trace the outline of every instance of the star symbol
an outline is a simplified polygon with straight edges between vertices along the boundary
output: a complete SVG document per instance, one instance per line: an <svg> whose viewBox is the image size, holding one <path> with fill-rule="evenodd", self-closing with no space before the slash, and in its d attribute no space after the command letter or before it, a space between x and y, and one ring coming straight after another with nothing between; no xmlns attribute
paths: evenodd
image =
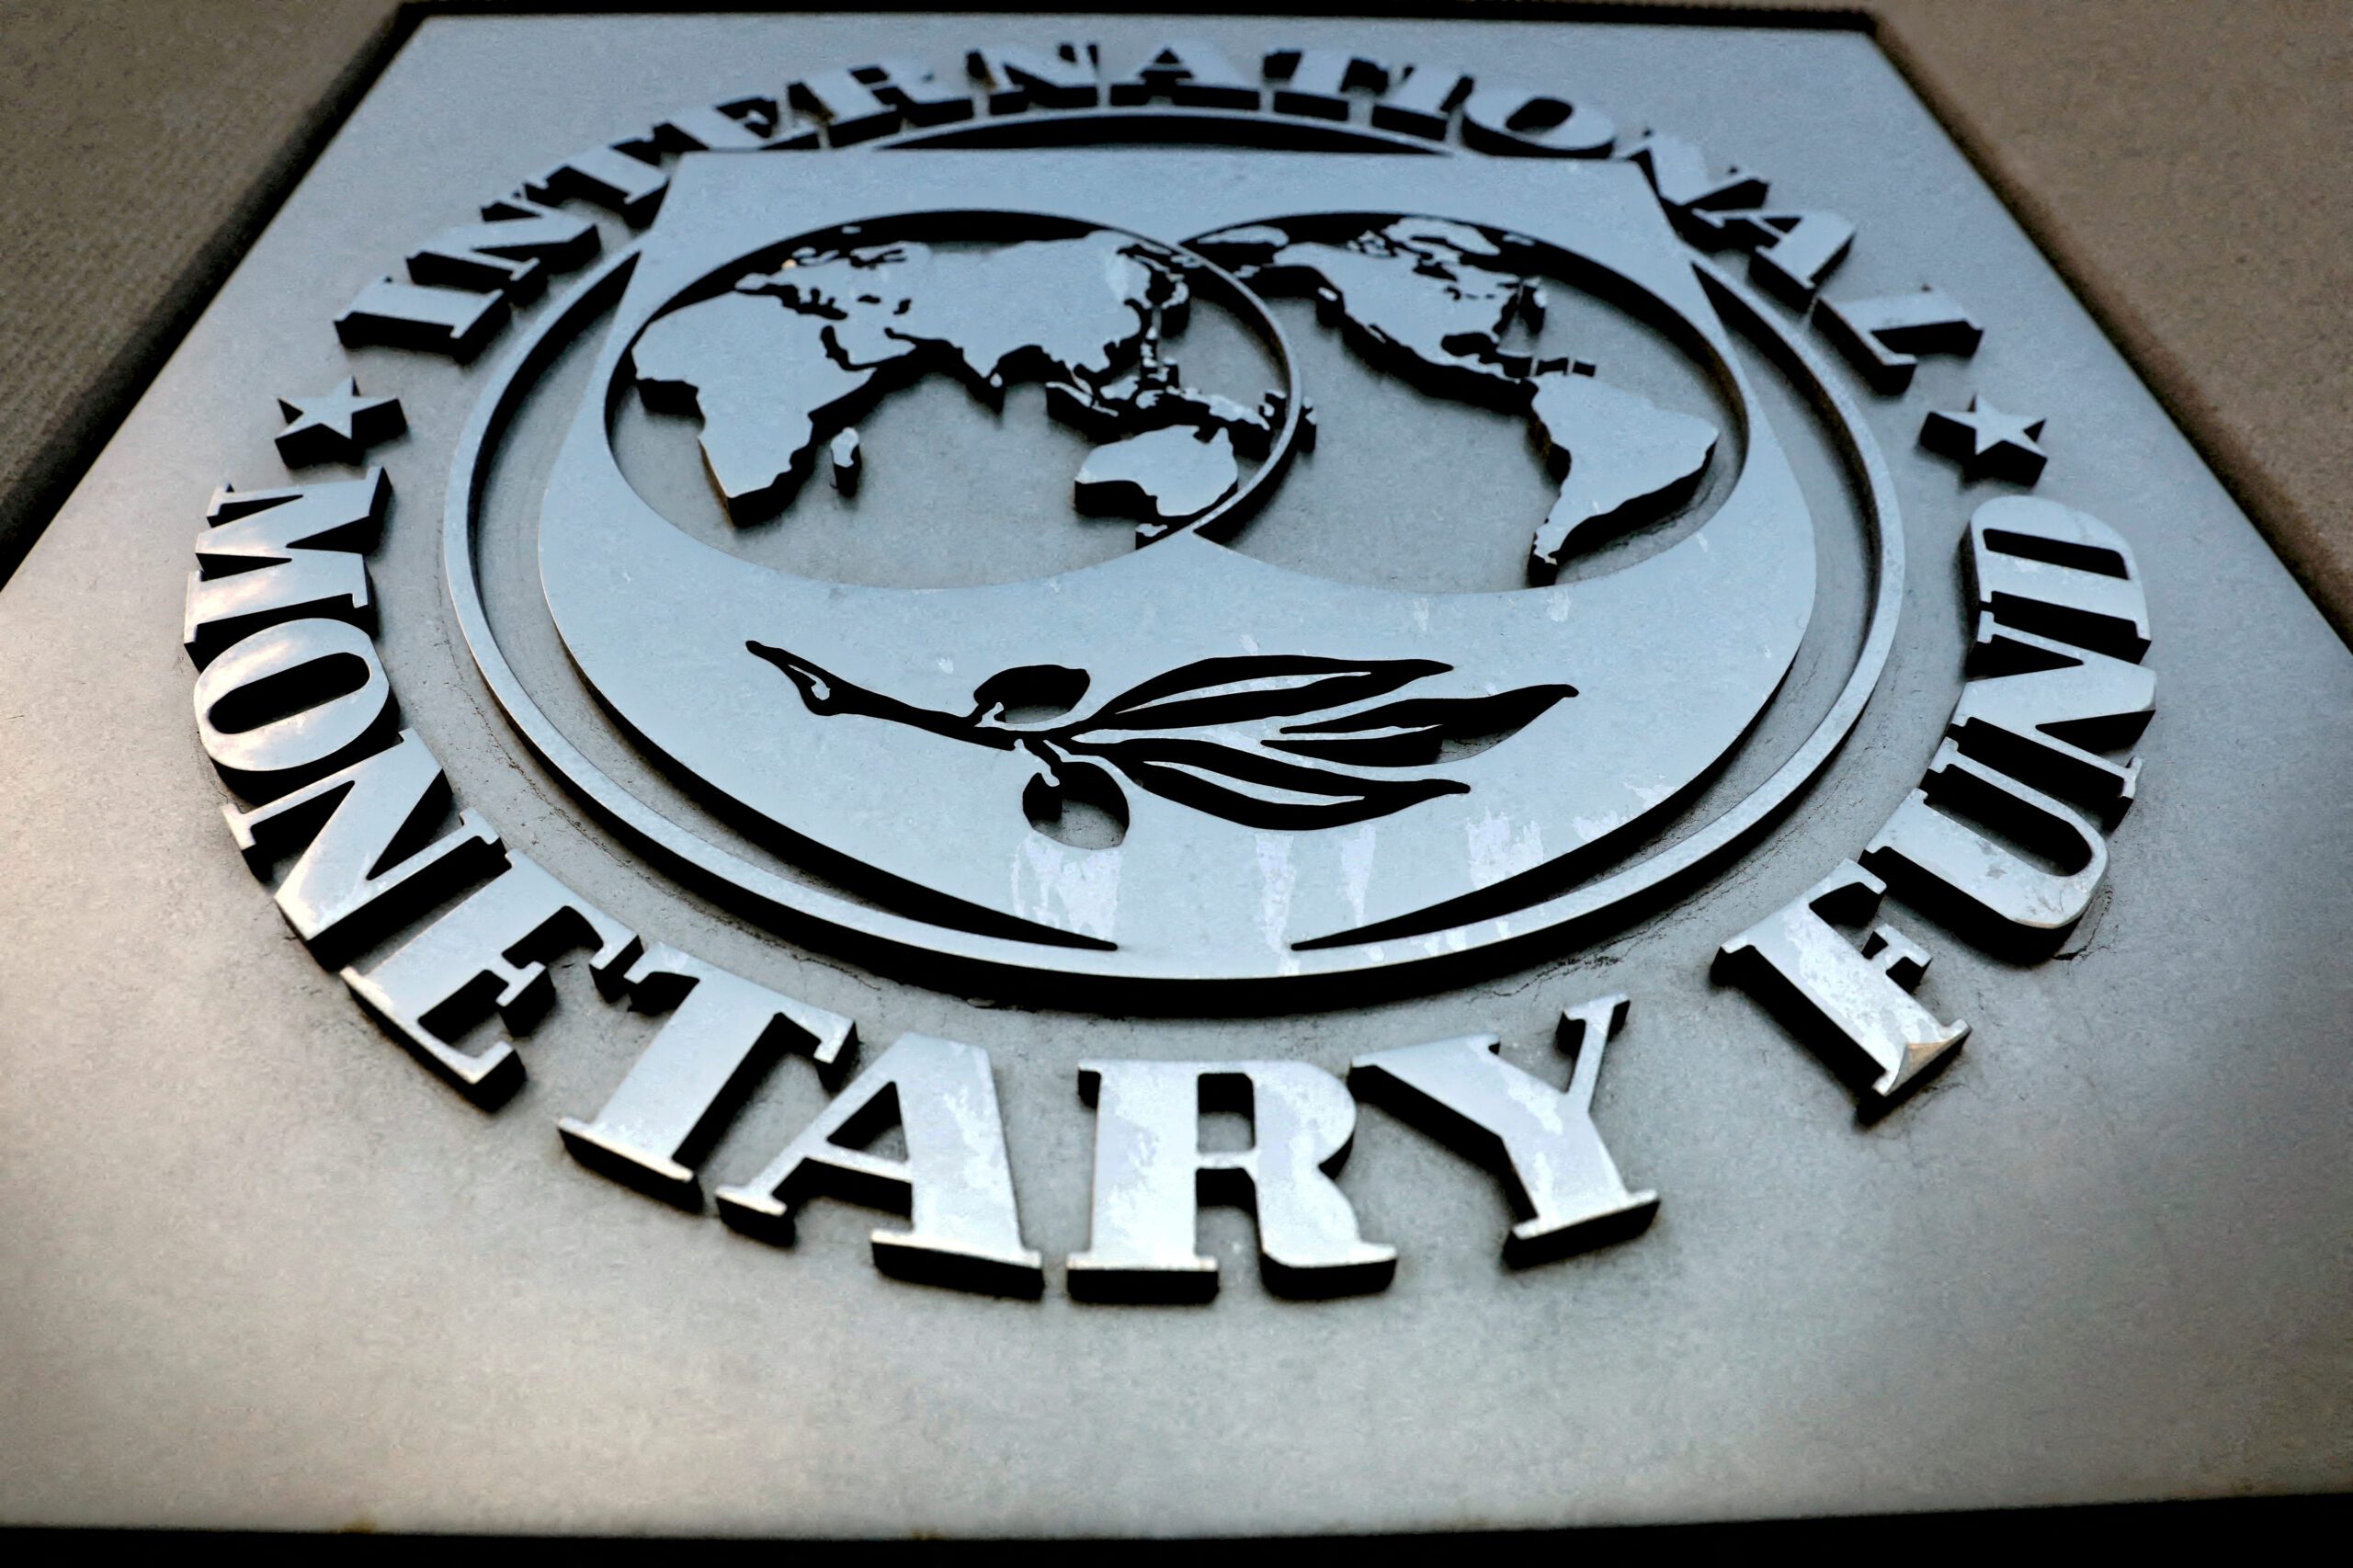
<svg viewBox="0 0 2353 1568"><path fill-rule="evenodd" d="M2044 416L2006 415L1979 395L1972 395L1968 412L1937 410L1929 412L1920 433L1920 443L1928 449L1958 460L1966 478L1995 477L2031 487L2038 480L2047 461L2047 453L2037 444L2046 423Z"/></svg>
<svg viewBox="0 0 2353 1568"><path fill-rule="evenodd" d="M290 469L330 461L359 462L366 449L404 431L405 418L397 398L361 396L355 378L347 377L338 390L316 396L278 400L282 412L291 422L275 439L282 460Z"/></svg>

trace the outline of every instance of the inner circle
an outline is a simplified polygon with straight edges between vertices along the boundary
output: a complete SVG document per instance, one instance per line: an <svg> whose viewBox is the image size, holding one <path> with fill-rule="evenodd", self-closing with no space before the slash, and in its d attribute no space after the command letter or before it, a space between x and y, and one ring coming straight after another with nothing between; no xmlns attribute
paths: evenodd
<svg viewBox="0 0 2353 1568"><path fill-rule="evenodd" d="M449 563L457 612L493 688L534 746L615 824L676 870L710 873L743 893L769 918L813 915L838 930L935 956L951 951L987 963L1077 975L1178 977L1143 955L1068 949L1051 951L970 929L958 933L921 919L848 903L703 838L615 779L611 760L582 755L517 682L484 618L469 536L489 453L525 382L557 351L567 330L589 324L619 278L612 269L588 283L519 347L470 427L459 454L460 482L452 493ZM1284 966L1284 976L1335 975L1410 961L1420 952L1461 953L1471 949L1517 945L1694 869L1753 831L1787 794L1817 768L1852 720L1883 661L1895 608L1890 586L1901 574L1901 551L1884 473L1846 401L1822 381L1818 366L1733 287L1711 278L1719 296L1767 344L1778 339L1787 371L1829 407L1829 429L1844 438L1868 496L1865 523L1877 544L1870 622L1859 661L1821 724L1760 788L1707 825L1610 875L1502 919L1473 918L1404 952L1351 946L1301 950Z"/></svg>
<svg viewBox="0 0 2353 1568"><path fill-rule="evenodd" d="M945 587L1034 579L1097 563L1184 531L1227 537L1276 489L1299 438L1302 396L1297 362L1274 316L1219 266L1183 247L1122 229L1021 212L931 210L809 231L729 260L679 292L639 333L607 396L612 452L631 486L671 523L703 542L799 577L879 586Z"/></svg>

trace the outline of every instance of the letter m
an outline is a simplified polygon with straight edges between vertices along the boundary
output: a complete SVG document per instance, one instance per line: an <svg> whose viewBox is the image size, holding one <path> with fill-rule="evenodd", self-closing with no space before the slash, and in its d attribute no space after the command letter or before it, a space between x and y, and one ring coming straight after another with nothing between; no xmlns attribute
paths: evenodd
<svg viewBox="0 0 2353 1568"><path fill-rule="evenodd" d="M268 626L297 617L324 616L366 626L374 613L363 554L376 543L390 504L392 487L383 471L376 468L359 479L257 492L218 492L194 548L198 562L187 584L184 646L200 668L232 643Z"/></svg>

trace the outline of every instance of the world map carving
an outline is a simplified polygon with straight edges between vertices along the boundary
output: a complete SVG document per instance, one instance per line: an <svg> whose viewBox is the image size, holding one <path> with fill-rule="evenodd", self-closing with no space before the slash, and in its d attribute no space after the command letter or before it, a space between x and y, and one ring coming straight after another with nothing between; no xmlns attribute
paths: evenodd
<svg viewBox="0 0 2353 1568"><path fill-rule="evenodd" d="M1073 502L1082 511L1133 517L1143 542L1207 513L1236 492L1245 460L1264 460L1285 416L1282 392L1268 392L1253 406L1188 383L1165 347L1188 322L1198 259L1113 230L1071 237L961 246L909 242L798 251L775 271L746 273L728 291L684 305L650 324L631 349L637 384L649 407L699 416L705 465L732 517L744 522L779 511L811 473L816 454L892 392L930 374L949 375L995 408L1011 381L1042 383L1051 415L1098 443L1074 479ZM1545 283L1513 265L1508 237L1446 220L1404 217L1336 236L1285 223L1231 228L1192 244L1255 290L1312 295L1362 355L1437 396L1481 403L1521 416L1559 489L1554 506L1530 533L1529 579L1549 582L1563 560L1657 516L1692 494L1716 448L1715 426L1597 379L1590 363L1506 348L1513 326L1542 327Z"/></svg>
<svg viewBox="0 0 2353 1568"><path fill-rule="evenodd" d="M1234 491L1241 476L1236 452L1263 458L1281 416L1276 394L1256 408L1187 385L1161 350L1164 334L1180 329L1190 308L1189 259L1116 232L1100 229L1079 237L955 248L908 243L797 253L776 271L744 276L729 292L685 306L651 324L631 350L639 388L650 406L699 414L705 463L733 517L742 521L775 509L807 478L817 449L892 391L930 374L950 375L994 408L1011 381L1042 382L1052 415L1103 443L1075 482L1076 499L1095 510L1131 511L1152 531L1199 516Z"/></svg>

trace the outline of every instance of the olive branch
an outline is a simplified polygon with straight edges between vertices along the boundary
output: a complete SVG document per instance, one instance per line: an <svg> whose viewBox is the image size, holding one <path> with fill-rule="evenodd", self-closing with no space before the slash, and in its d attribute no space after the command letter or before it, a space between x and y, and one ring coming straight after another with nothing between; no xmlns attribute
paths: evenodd
<svg viewBox="0 0 2353 1568"><path fill-rule="evenodd" d="M1249 827L1297 831L1337 826L1389 815L1439 796L1469 792L1467 782L1428 771L1505 741L1576 691L1568 685L1543 685L1470 697L1413 696L1404 689L1453 667L1429 659L1353 661L1299 653L1203 659L1142 682L1080 714L1091 680L1084 671L1051 665L1017 666L990 676L977 687L968 713L928 709L857 686L786 650L752 641L745 647L788 676L811 713L881 719L994 750L1026 752L1040 763L1048 815L1065 799L1093 799L1127 819L1120 783Z"/></svg>

